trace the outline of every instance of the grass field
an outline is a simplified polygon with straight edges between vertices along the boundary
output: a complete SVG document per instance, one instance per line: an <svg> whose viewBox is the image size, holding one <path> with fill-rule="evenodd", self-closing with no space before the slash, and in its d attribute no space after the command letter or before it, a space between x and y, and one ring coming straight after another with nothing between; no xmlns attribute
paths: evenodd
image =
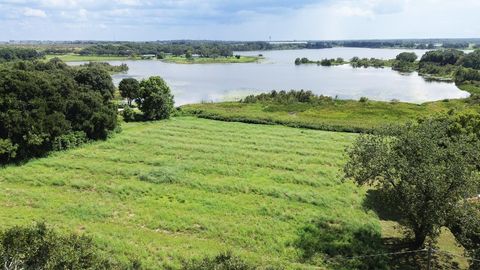
<svg viewBox="0 0 480 270"><path fill-rule="evenodd" d="M122 261L139 258L147 269L155 269L180 266L181 260L215 255L220 252L230 250L247 261L260 265L282 266L288 269L311 269L313 262L300 260L301 251L295 243L302 228L321 218L353 228L370 227L390 238L398 233L391 222L380 221L372 211L366 211L362 204L367 191L341 179L340 169L344 162L343 149L353 141L355 134L298 129L286 127L232 123L185 117L160 122L123 124L123 132L104 142L96 142L74 150L54 153L48 157L30 161L23 165L0 169L0 228L43 220L64 232L74 231L91 235L103 250ZM451 237L442 242L456 252ZM343 240L333 239L340 245L350 236L344 236ZM314 263L321 266L321 260Z"/></svg>
<svg viewBox="0 0 480 270"><path fill-rule="evenodd" d="M178 265L180 258L191 258L230 250L254 263L296 266L298 250L290 244L296 240L300 229L319 216L334 218L357 224L378 223L374 215L363 212L361 205L363 191L356 188L353 184L339 182L338 169L343 163L342 148L353 140L353 134L320 132L275 126L262 126L188 118L176 118L165 122L125 124L123 132L107 142L99 142L71 151L53 154L49 157L31 161L24 165L4 168L0 173L0 211L1 227L7 227L16 224L28 224L35 220L44 220L65 230L73 230L90 234L105 248L122 258L139 256L149 267Z"/></svg>
<svg viewBox="0 0 480 270"><path fill-rule="evenodd" d="M241 56L240 58L232 57L218 57L214 58L210 57L195 57L191 59L188 59L184 56L175 56L169 55L161 61L170 63L183 64L210 64L221 63L219 64L226 63L249 63L256 62L262 59L262 57L252 56Z"/></svg>
<svg viewBox="0 0 480 270"><path fill-rule="evenodd" d="M48 60L56 57L60 59L65 62L90 62L90 61L94 62L105 61L126 60L138 60L141 58L134 58L126 56L102 56L88 55L70 54L66 54L64 55L46 55L46 59Z"/></svg>
<svg viewBox="0 0 480 270"><path fill-rule="evenodd" d="M221 120L254 123L280 124L289 126L310 128L315 129L354 132L362 132L385 124L405 122L420 117L442 112L446 112L452 109L460 111L475 109L465 100L453 100L416 104L410 103L369 101L364 103L350 100L337 100L332 103L327 103L319 105L314 105L306 103L283 104L275 103L248 103L232 102L195 104L182 106L183 112L205 118Z"/></svg>

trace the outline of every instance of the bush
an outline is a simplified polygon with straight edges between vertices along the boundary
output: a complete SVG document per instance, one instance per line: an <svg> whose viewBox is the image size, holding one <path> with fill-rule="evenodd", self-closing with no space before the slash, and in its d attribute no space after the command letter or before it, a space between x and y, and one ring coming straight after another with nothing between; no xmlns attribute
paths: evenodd
<svg viewBox="0 0 480 270"><path fill-rule="evenodd" d="M60 235L55 232L42 223L38 223L31 227L14 227L6 231L0 233L0 264L6 269L110 269L122 267L121 265L109 259L104 258L94 244L91 238L75 234L65 235Z"/></svg>
<svg viewBox="0 0 480 270"><path fill-rule="evenodd" d="M126 106L122 112L123 120L126 122L131 122L136 120L136 115L135 111L131 108L127 106Z"/></svg>
<svg viewBox="0 0 480 270"><path fill-rule="evenodd" d="M211 269L218 270L251 270L255 269L254 267L249 265L241 259L233 255L229 252L225 253L222 253L212 258L205 258L202 260L195 260L188 262L184 262L182 269L185 270L213 270Z"/></svg>
<svg viewBox="0 0 480 270"><path fill-rule="evenodd" d="M55 138L52 146L52 150L56 151L65 150L77 147L87 142L89 140L88 139L85 132L81 131L75 131Z"/></svg>
<svg viewBox="0 0 480 270"><path fill-rule="evenodd" d="M360 97L359 102L364 103L368 102L370 100L366 97Z"/></svg>
<svg viewBox="0 0 480 270"><path fill-rule="evenodd" d="M301 91L292 90L288 91L278 91L274 90L269 93L264 93L257 95L250 95L239 101L245 103L268 102L274 102L288 104L297 102L304 103L316 103L331 102L334 100L330 97L321 95L316 95L310 91L299 90Z"/></svg>

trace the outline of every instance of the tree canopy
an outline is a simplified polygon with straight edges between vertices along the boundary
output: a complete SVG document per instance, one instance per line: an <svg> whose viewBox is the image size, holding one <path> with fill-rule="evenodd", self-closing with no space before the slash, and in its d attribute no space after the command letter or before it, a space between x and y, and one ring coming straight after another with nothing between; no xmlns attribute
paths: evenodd
<svg viewBox="0 0 480 270"><path fill-rule="evenodd" d="M396 60L401 61L409 62L413 62L418 58L416 54L413 52L402 52L396 56Z"/></svg>
<svg viewBox="0 0 480 270"><path fill-rule="evenodd" d="M114 88L110 76L107 71L96 68L70 68L58 59L53 59L48 62L17 62L12 64L0 66L0 163L23 159L41 155L53 149L58 142L70 138L72 134L82 137L74 140L79 141L87 139L105 139L109 133L116 127L116 107L111 101Z"/></svg>
<svg viewBox="0 0 480 270"><path fill-rule="evenodd" d="M132 100L133 100L139 96L140 86L139 82L136 79L132 78L124 78L119 84L119 90L122 97L127 99L128 101L128 105L131 106Z"/></svg>
<svg viewBox="0 0 480 270"><path fill-rule="evenodd" d="M480 146L479 140L480 128L478 115L463 115L456 117L444 117L425 119L416 123L412 123L399 127L388 128L377 134L359 136L355 143L348 151L349 160L344 169L346 177L352 179L359 185L367 184L376 186L379 192L382 203L398 215L399 221L407 227L414 236L414 245L419 248L424 244L426 237L436 238L441 227L447 225L449 219L455 212L458 202L478 192L479 179L478 170L479 166Z"/></svg>
<svg viewBox="0 0 480 270"><path fill-rule="evenodd" d="M139 109L143 112L144 119L149 120L158 120L165 119L169 118L173 110L174 102L170 89L166 83L162 78L158 76L154 76L140 82L140 88L139 95L136 99L136 103L139 105Z"/></svg>

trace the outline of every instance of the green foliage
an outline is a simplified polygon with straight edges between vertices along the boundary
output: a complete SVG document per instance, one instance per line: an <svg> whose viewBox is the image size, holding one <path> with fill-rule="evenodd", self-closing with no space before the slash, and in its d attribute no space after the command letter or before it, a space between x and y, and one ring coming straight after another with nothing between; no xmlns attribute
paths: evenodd
<svg viewBox="0 0 480 270"><path fill-rule="evenodd" d="M131 106L132 102L132 100L137 99L140 93L140 85L138 81L134 78L124 78L119 84L119 90L122 97L127 99L128 101L128 105Z"/></svg>
<svg viewBox="0 0 480 270"><path fill-rule="evenodd" d="M373 58L367 59L369 58L363 58L361 59L357 57L353 57L350 62L350 65L355 68L359 68L361 67L365 68L372 67L377 68L381 68L392 65L392 60L386 60Z"/></svg>
<svg viewBox="0 0 480 270"><path fill-rule="evenodd" d="M461 118L446 117L425 119L416 123L410 123L401 127L389 128L378 134L360 136L348 151L349 160L343 169L347 178L352 178L359 185L374 185L381 191L383 203L400 214L399 220L413 233L415 239L413 245L418 248L423 245L426 237L434 238L438 236L440 228L445 225L450 217L454 212L457 202L463 199L474 191L478 185L478 175L476 174L480 152L480 140L472 131L476 131L479 125L478 116ZM458 121L463 118L467 121Z"/></svg>
<svg viewBox="0 0 480 270"><path fill-rule="evenodd" d="M363 224L359 227L342 221L323 218L303 228L295 245L300 248L302 255L302 259L308 262L318 260L324 261L331 269L388 269L386 256L361 257L366 255L379 254L385 253L379 229L371 224Z"/></svg>
<svg viewBox="0 0 480 270"><path fill-rule="evenodd" d="M174 107L174 101L170 89L166 83L162 78L158 76L154 76L140 82L140 87L139 96L135 100L143 114L144 118L147 120L155 120L168 119L173 111Z"/></svg>
<svg viewBox="0 0 480 270"><path fill-rule="evenodd" d="M122 63L121 65L117 66L112 65L106 62L94 62L90 61L89 63L83 64L77 67L82 68L86 67L89 68L93 68L95 67L100 68L106 70L111 73L116 73L127 72L129 68L128 67L126 64Z"/></svg>
<svg viewBox="0 0 480 270"><path fill-rule="evenodd" d="M366 97L360 97L359 102L364 103L366 103L370 100Z"/></svg>
<svg viewBox="0 0 480 270"><path fill-rule="evenodd" d="M103 258L93 243L91 238L74 234L64 236L58 234L41 222L31 227L14 227L0 233L0 264L6 269L73 269L113 269L121 266Z"/></svg>
<svg viewBox="0 0 480 270"><path fill-rule="evenodd" d="M1 144L0 163L14 161L42 155L68 140L69 135L78 132L84 132L89 139L105 139L110 131L116 127L116 107L110 102L110 90L102 87L113 87L110 76L104 71L94 68L83 68L79 71L68 67L58 59L53 59L48 62L20 62L0 67L0 136ZM101 93L109 93L102 97Z"/></svg>
<svg viewBox="0 0 480 270"><path fill-rule="evenodd" d="M421 64L427 62L434 63L442 66L449 65L455 65L460 59L464 54L463 51L461 51L454 49L444 49L440 50L435 50L426 52L421 58L420 62Z"/></svg>
<svg viewBox="0 0 480 270"><path fill-rule="evenodd" d="M77 147L87 142L88 140L86 133L82 131L77 131L59 136L54 139L52 146L52 150L57 151L65 150Z"/></svg>
<svg viewBox="0 0 480 270"><path fill-rule="evenodd" d="M459 83L476 81L479 82L480 80L480 70L478 70L470 68L463 68L461 67L457 69L455 73L455 81Z"/></svg>
<svg viewBox="0 0 480 270"><path fill-rule="evenodd" d="M418 67L416 63L409 62L403 61L395 61L392 65L392 69L397 71L404 72L413 72L418 69L416 68Z"/></svg>
<svg viewBox="0 0 480 270"><path fill-rule="evenodd" d="M32 60L39 59L43 57L43 54L36 51L37 50L25 48L7 47L0 47L0 62L5 62L17 60Z"/></svg>
<svg viewBox="0 0 480 270"><path fill-rule="evenodd" d="M95 91L100 92L106 102L112 99L114 94L115 88L114 83L113 85L112 79L108 72L103 68L94 65L93 67L82 69L77 70L75 77L75 81L81 85Z"/></svg>
<svg viewBox="0 0 480 270"><path fill-rule="evenodd" d="M446 113L450 110L463 111L480 111L474 100L467 99L463 100L452 100L447 103L441 101L418 104L399 102L391 102L369 101L365 103L352 100L331 99L327 97L316 102L297 102L292 97L293 103L285 99L272 98L269 93L264 95L263 101L252 96L246 98L239 102L206 103L185 105L181 107L184 114L189 115L194 115L198 117L225 121L264 124L282 125L314 129L349 132L370 132L374 129L386 124L403 123L415 119L439 113Z"/></svg>
<svg viewBox="0 0 480 270"><path fill-rule="evenodd" d="M225 252L227 253L222 253L212 258L207 257L202 260L194 260L187 262L183 264L182 270L213 270L211 269L220 270L253 270L257 268L251 266L241 259L233 255L229 252Z"/></svg>
<svg viewBox="0 0 480 270"><path fill-rule="evenodd" d="M316 95L312 93L314 92L301 90L299 91L293 90L287 91L289 92L283 90L279 91L274 90L269 93L264 93L257 95L249 95L240 101L244 103L269 102L273 102L282 103L286 104L299 102L302 103L316 103L331 102L334 100L330 97L321 95Z"/></svg>
<svg viewBox="0 0 480 270"><path fill-rule="evenodd" d="M466 54L460 61L460 63L463 67L470 68L478 70L480 70L480 50L474 50L476 51Z"/></svg>
<svg viewBox="0 0 480 270"><path fill-rule="evenodd" d="M409 62L413 63L419 57L413 52L402 52L396 56L396 60L400 61Z"/></svg>
<svg viewBox="0 0 480 270"><path fill-rule="evenodd" d="M458 205L456 212L449 222L448 226L457 240L466 250L466 255L477 260L480 258L480 204L477 199L472 198L471 201L466 201ZM480 269L480 262L472 260L470 260L470 270L476 270Z"/></svg>
<svg viewBox="0 0 480 270"><path fill-rule="evenodd" d="M123 109L122 113L123 119L126 122L131 122L136 120L136 115L137 115L133 109L131 107L127 106Z"/></svg>

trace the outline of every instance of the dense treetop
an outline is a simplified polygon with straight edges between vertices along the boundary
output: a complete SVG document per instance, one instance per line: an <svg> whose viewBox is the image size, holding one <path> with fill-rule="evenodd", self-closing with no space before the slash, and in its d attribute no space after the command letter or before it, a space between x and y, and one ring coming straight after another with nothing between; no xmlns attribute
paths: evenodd
<svg viewBox="0 0 480 270"><path fill-rule="evenodd" d="M108 71L95 67L71 68L57 58L47 62L17 62L7 65L0 66L0 163L28 158L41 155L51 150L71 146L89 139L105 139L109 133L116 127L116 108L111 101L113 94L114 87Z"/></svg>

